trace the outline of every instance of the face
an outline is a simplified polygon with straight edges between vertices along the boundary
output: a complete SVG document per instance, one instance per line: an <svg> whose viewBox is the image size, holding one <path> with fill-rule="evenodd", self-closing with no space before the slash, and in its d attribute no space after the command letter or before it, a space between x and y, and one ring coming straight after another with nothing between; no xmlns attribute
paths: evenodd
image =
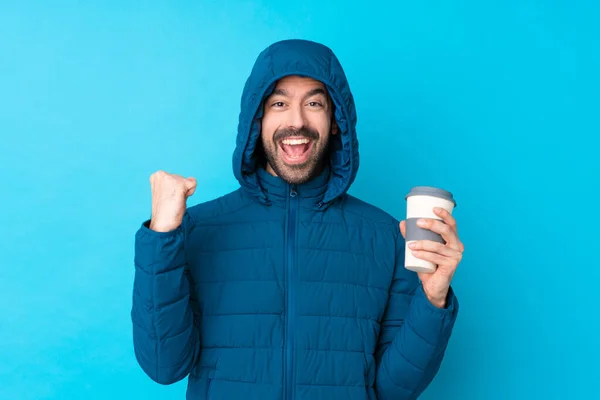
<svg viewBox="0 0 600 400"><path fill-rule="evenodd" d="M267 161L267 171L292 184L304 183L319 174L328 156L328 147L330 135L337 135L337 127L333 120L332 104L325 87L322 83L313 79L296 76L289 76L279 80L273 92L265 101L262 122L261 138Z"/></svg>

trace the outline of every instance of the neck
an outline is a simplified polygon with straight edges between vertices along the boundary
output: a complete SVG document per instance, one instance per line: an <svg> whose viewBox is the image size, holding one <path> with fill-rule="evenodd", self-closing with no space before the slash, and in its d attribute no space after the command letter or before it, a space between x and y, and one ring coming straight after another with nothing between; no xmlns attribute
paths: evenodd
<svg viewBox="0 0 600 400"><path fill-rule="evenodd" d="M277 176L276 172L275 172L270 163L267 162L267 164L265 170L270 174L273 176Z"/></svg>

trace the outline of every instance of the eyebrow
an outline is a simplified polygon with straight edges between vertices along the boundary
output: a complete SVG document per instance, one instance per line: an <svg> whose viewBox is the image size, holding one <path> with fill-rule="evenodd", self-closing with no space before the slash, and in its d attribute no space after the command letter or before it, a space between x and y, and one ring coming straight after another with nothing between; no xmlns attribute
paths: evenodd
<svg viewBox="0 0 600 400"><path fill-rule="evenodd" d="M273 96L274 96L278 95L287 97L289 96L287 91L285 89L277 88L276 89L275 88L271 94Z"/></svg>
<svg viewBox="0 0 600 400"><path fill-rule="evenodd" d="M319 87L317 88L315 88L308 92L305 97L311 97L318 94L322 94L323 96L327 97L326 91L323 88Z"/></svg>

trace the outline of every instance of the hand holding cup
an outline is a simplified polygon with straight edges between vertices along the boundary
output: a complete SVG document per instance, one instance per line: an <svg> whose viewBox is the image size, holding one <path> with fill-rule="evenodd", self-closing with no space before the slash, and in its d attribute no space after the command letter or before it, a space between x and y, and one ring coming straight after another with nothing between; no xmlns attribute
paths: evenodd
<svg viewBox="0 0 600 400"><path fill-rule="evenodd" d="M459 240L457 224L452 212L456 205L451 193L444 190L425 186L414 187L407 196L407 219L400 222L400 230L406 242L405 257L405 268L417 273L427 296L434 305L443 308L452 279L464 251L464 244Z"/></svg>

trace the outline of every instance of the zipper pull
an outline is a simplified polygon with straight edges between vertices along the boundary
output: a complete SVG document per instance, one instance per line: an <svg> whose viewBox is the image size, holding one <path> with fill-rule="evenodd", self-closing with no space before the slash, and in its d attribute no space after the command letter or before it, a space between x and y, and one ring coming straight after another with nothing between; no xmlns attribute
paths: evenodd
<svg viewBox="0 0 600 400"><path fill-rule="evenodd" d="M290 195L291 197L295 197L297 196L296 185L292 185L290 191Z"/></svg>

